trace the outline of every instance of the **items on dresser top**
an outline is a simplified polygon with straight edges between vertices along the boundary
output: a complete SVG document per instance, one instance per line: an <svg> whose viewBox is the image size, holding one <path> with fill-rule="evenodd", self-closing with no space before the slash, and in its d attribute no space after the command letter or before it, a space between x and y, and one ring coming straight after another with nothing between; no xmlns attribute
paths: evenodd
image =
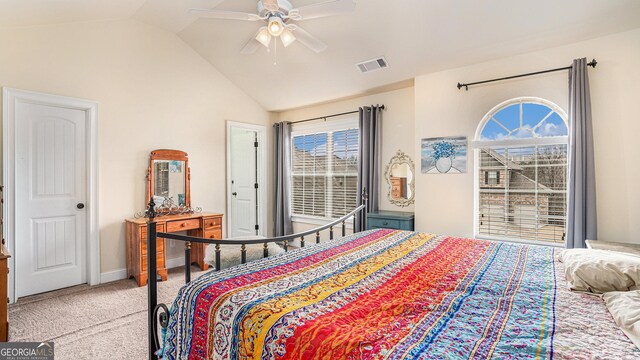
<svg viewBox="0 0 640 360"><path fill-rule="evenodd" d="M171 233L185 231L191 236L203 237L207 239L222 239L222 214L204 213L197 214L169 215L156 218L157 231ZM145 285L148 279L147 268L147 219L132 218L126 220L127 264L127 276L135 278L139 286ZM158 275L165 281L167 277L166 258L166 243L164 239L158 238L156 251ZM205 260L205 250L206 244L191 243L191 261L196 264L203 270L207 270L208 266Z"/></svg>
<svg viewBox="0 0 640 360"><path fill-rule="evenodd" d="M376 212L371 212L367 214L367 230L383 228L414 231L414 212L385 211L378 211Z"/></svg>

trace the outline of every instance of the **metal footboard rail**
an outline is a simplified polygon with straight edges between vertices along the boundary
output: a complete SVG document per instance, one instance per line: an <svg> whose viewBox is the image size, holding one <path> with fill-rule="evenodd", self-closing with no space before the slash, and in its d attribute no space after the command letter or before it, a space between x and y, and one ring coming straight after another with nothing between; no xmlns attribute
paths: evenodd
<svg viewBox="0 0 640 360"><path fill-rule="evenodd" d="M338 224L341 229L341 235L346 236L347 219L353 218L354 232L355 232L356 217L361 211L366 223L366 205L368 198L366 191L362 193L363 204L347 214L336 220L321 226L305 231L290 235L262 239L240 240L220 239L208 239L185 235L161 232L157 232L155 204L151 198L147 212L148 222L147 248L148 298L148 325L149 359L158 359L156 353L160 348L160 340L158 336L158 323L163 329L168 326L169 311L166 305L157 303L157 263L156 252L152 250L156 248L158 238L171 239L185 242L185 283L189 283L191 279L191 243L215 244L215 268L217 272L221 269L221 245L233 245L240 246L241 264L246 264L246 245L263 244L263 259L269 256L268 243L281 243L287 252L291 240L300 239L300 246L305 248L305 237L311 236L315 238L315 243L320 243L320 232L329 228L329 239L334 240L334 229Z"/></svg>

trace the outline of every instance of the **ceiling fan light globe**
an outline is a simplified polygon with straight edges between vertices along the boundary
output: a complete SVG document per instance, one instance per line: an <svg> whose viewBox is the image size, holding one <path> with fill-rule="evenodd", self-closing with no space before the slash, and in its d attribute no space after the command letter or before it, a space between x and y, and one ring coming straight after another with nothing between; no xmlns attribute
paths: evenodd
<svg viewBox="0 0 640 360"><path fill-rule="evenodd" d="M269 19L268 27L268 31L271 35L276 37L281 35L285 28L282 19L278 18L280 17L273 17Z"/></svg>
<svg viewBox="0 0 640 360"><path fill-rule="evenodd" d="M256 40L260 42L263 45L268 48L270 44L272 36L269 32L266 27L263 27L258 33L256 37Z"/></svg>
<svg viewBox="0 0 640 360"><path fill-rule="evenodd" d="M292 44L296 39L292 32L290 30L286 29L282 32L280 38L285 48Z"/></svg>

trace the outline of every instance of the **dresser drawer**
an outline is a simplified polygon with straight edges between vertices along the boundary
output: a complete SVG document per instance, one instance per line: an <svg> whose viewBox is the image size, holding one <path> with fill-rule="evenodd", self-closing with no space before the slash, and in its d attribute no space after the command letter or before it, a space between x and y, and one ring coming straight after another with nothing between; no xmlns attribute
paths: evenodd
<svg viewBox="0 0 640 360"><path fill-rule="evenodd" d="M410 212L386 211L378 211L367 214L367 229L377 229L382 228L414 231L414 214Z"/></svg>
<svg viewBox="0 0 640 360"><path fill-rule="evenodd" d="M140 238L141 240L145 240L147 239L148 231L148 227L146 226L144 226L140 228ZM156 228L156 232L164 232L164 224L157 224Z"/></svg>
<svg viewBox="0 0 640 360"><path fill-rule="evenodd" d="M165 268L165 258L164 253L160 254L156 254L156 267L157 269L161 269ZM142 273L146 273L148 268L147 264L148 266L147 256L142 256L141 263L141 267L140 272Z"/></svg>
<svg viewBox="0 0 640 360"><path fill-rule="evenodd" d="M190 219L188 220L179 220L167 222L167 233L196 229L200 228L200 219Z"/></svg>
<svg viewBox="0 0 640 360"><path fill-rule="evenodd" d="M157 254L164 253L165 249L164 250L165 241L162 239L158 238L156 241L156 252ZM145 237L144 239L142 239L140 244L141 246L141 254L145 256L146 256L147 252L147 241Z"/></svg>
<svg viewBox="0 0 640 360"><path fill-rule="evenodd" d="M207 239L211 240L214 239L221 239L222 237L222 231L220 230L206 230L204 233L204 238Z"/></svg>
<svg viewBox="0 0 640 360"><path fill-rule="evenodd" d="M214 218L208 218L204 219L204 227L205 229L209 229L217 227L221 227L222 223L222 219L218 217Z"/></svg>
<svg viewBox="0 0 640 360"><path fill-rule="evenodd" d="M401 227L401 221L397 220L387 219L372 218L368 219L368 226L372 228L379 228L400 229Z"/></svg>

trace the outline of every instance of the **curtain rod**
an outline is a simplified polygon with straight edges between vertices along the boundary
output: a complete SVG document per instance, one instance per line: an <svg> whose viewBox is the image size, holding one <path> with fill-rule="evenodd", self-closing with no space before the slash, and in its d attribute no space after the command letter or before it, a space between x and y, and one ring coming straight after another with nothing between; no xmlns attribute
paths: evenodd
<svg viewBox="0 0 640 360"><path fill-rule="evenodd" d="M499 81L517 78L530 76L559 71L568 70L573 67L569 66L568 67L564 67L546 70L529 73L499 78L494 79L462 84L460 83L457 84L457 88L460 90L463 86L467 92L469 86ZM587 63L587 65L596 68L597 62L594 58L591 62Z"/></svg>
<svg viewBox="0 0 640 360"><path fill-rule="evenodd" d="M352 114L359 113L359 110L355 110L357 111L353 111L335 114L324 116L313 118L295 121L291 122L292 124L296 123L300 123L317 120L322 120L323 118L326 122L327 117L328 118L336 117L340 116ZM385 105L377 105L381 110L385 110Z"/></svg>

